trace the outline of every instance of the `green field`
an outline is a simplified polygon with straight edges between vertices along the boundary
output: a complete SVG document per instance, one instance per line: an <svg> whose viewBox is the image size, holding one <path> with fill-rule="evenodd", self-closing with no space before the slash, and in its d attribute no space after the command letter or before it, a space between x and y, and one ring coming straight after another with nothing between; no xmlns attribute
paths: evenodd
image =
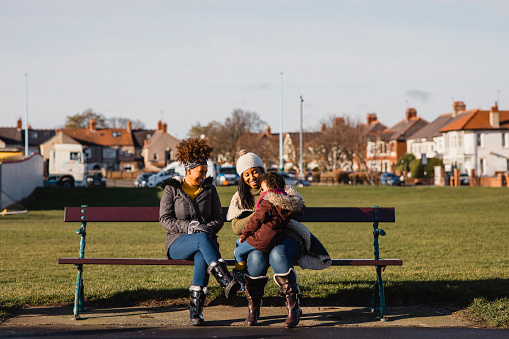
<svg viewBox="0 0 509 339"><path fill-rule="evenodd" d="M507 232L509 192L508 188L452 187L311 186L298 188L307 206L379 206L396 208L396 223L379 224L388 234L381 238L380 252L382 258L402 258L404 266L388 267L384 274L387 306L420 305L449 307L453 309L467 309L471 315L494 326L509 326L509 236ZM158 206L161 190L125 188L71 189L45 188L23 203L29 210L28 214L0 216L0 310L3 318L13 314L17 308L29 305L53 304L73 301L76 271L72 265L57 265L58 257L78 257L79 237L75 232L80 224L63 223L63 207L68 206ZM84 267L85 293L88 303L104 305L171 304L187 305L192 267L132 266L89 266ZM165 232L158 223L88 223L85 257L164 257ZM332 267L323 271L297 270L304 305L370 305L374 267ZM373 258L372 224L325 224L309 223L308 227L323 243L333 258ZM221 253L226 258L232 258L235 238L229 222L225 224L219 235ZM268 283L265 304L281 305L275 283ZM217 283L211 279L211 303L226 303ZM236 187L218 187L222 204L227 207ZM238 297L233 302L240 305L247 304L244 297Z"/></svg>

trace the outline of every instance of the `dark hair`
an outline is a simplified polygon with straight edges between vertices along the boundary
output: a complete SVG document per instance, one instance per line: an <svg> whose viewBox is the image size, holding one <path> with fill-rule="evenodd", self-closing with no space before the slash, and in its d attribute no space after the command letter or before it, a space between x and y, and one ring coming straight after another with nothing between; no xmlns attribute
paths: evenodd
<svg viewBox="0 0 509 339"><path fill-rule="evenodd" d="M210 146L210 145L206 139L194 138L189 138L184 140L183 140L176 146L177 152L176 156L176 160L183 164L190 162L194 162L210 158L214 148Z"/></svg>
<svg viewBox="0 0 509 339"><path fill-rule="evenodd" d="M255 203L253 197L250 192L251 188L248 184L246 184L243 178L242 174L240 175L238 186L238 192L239 194L241 207L244 209L252 209L255 205ZM263 168L261 167L256 167L257 170L263 175L265 172Z"/></svg>
<svg viewBox="0 0 509 339"><path fill-rule="evenodd" d="M261 175L259 179L262 183L264 180L266 184L269 189L284 189L286 184L284 178L279 174L275 172L269 172Z"/></svg>

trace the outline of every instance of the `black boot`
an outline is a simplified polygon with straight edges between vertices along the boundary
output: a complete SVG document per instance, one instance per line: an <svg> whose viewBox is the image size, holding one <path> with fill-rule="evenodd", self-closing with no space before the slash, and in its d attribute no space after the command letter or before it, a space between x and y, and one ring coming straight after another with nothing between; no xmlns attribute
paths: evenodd
<svg viewBox="0 0 509 339"><path fill-rule="evenodd" d="M190 324L194 326L204 325L203 313L202 315L203 307L205 302L206 296L209 292L208 287L203 287L195 285L191 285L188 289L191 291L190 308Z"/></svg>
<svg viewBox="0 0 509 339"><path fill-rule="evenodd" d="M240 284L236 280L231 277L230 273L227 268L226 262L221 257L217 262L213 262L209 265L208 269L208 273L213 275L219 283L223 290L227 299L228 299L235 295L240 288Z"/></svg>
<svg viewBox="0 0 509 339"><path fill-rule="evenodd" d="M239 292L245 292L245 270L238 270L234 268L232 271L233 277L237 282L239 282L240 287L238 291Z"/></svg>
<svg viewBox="0 0 509 339"><path fill-rule="evenodd" d="M268 281L268 277L266 276L252 277L245 273L245 280L246 294L248 301L248 306L249 312L247 317L245 321L245 325L249 326L253 326L257 325L257 321L260 314L260 308L262 304L262 299L264 292L264 288Z"/></svg>
<svg viewBox="0 0 509 339"><path fill-rule="evenodd" d="M274 277L275 282L280 286L281 290L280 294L285 298L285 304L288 310L288 315L284 325L285 328L292 328L296 326L299 322L299 318L302 313L298 297L299 290L299 286L297 283L297 276L293 268L289 268L291 269L285 274L275 274Z"/></svg>

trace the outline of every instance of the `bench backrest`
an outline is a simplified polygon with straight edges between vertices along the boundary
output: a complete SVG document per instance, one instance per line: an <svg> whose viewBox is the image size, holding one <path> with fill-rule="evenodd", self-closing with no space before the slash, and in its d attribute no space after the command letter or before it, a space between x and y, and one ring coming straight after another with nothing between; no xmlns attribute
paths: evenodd
<svg viewBox="0 0 509 339"><path fill-rule="evenodd" d="M65 207L64 221L69 222L159 222L159 207ZM298 220L304 222L395 222L395 210L391 207L307 207L303 215ZM226 220L227 207L223 207L223 214Z"/></svg>

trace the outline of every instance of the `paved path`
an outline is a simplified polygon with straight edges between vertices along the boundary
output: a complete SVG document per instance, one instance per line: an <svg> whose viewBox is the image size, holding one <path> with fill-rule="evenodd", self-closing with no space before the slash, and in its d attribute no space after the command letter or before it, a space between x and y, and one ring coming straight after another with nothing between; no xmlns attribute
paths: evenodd
<svg viewBox="0 0 509 339"><path fill-rule="evenodd" d="M117 308L94 308L83 314L81 320L72 320L72 308L68 306L57 307L35 307L24 309L16 316L0 325L0 338L25 338L43 336L48 338L70 336L79 337L136 338L213 338L240 338L305 337L328 338L340 337L351 338L361 337L394 338L487 338L509 338L509 329L502 330L482 329L474 328L472 323L460 319L444 309L420 307L389 307L387 321L382 322L366 308L354 307L304 307L300 324L295 329L287 330L282 327L286 316L284 307L263 307L258 327L244 327L243 322L247 312L247 307L221 306L209 306L204 309L205 327L192 327L188 325L188 307L139 307Z"/></svg>

